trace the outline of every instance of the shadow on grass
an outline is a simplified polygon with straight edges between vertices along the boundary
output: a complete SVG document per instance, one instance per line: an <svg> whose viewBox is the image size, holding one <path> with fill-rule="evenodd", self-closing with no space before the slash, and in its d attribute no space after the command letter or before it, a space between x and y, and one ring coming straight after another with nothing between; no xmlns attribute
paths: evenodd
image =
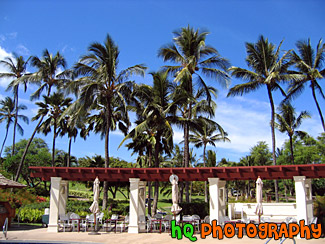
<svg viewBox="0 0 325 244"><path fill-rule="evenodd" d="M10 231L16 231L29 230L45 228L44 226L43 228L41 224L36 224L20 223L21 224L16 223L12 223L10 227L7 229Z"/></svg>

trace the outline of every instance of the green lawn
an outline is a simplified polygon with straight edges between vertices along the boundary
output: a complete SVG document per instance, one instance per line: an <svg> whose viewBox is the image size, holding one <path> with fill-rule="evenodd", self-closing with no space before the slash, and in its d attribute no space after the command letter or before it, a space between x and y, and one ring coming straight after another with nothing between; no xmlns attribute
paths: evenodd
<svg viewBox="0 0 325 244"><path fill-rule="evenodd" d="M170 209L172 204L171 201L171 195L167 196L162 195L164 194L159 194L158 209L162 211L170 213ZM70 182L70 184L69 189L73 191L83 192L88 194L90 197L89 201L93 199L91 199L92 193L92 189L89 187L88 189L83 183L75 182L74 183ZM116 195L115 201L116 200L127 200L122 193L118 191ZM204 196L192 196L192 201L204 201ZM128 194L126 190L123 191L126 197ZM112 195L109 191L109 198L112 198ZM124 203L124 202L120 204L125 204L126 208L128 205L128 203ZM101 193L101 198L103 197Z"/></svg>

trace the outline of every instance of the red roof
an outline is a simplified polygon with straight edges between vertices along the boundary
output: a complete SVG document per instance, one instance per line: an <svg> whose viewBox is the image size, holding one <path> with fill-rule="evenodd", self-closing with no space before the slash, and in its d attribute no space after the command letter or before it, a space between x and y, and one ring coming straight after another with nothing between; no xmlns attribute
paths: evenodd
<svg viewBox="0 0 325 244"><path fill-rule="evenodd" d="M179 181L207 181L208 178L218 178L229 181L232 180L256 180L259 175L263 179L291 179L295 176L305 176L308 178L325 178L325 164L310 164L308 165L290 165L268 166L218 167L177 168L92 168L70 167L29 167L31 171L31 177L38 177L45 181L50 181L50 177L62 177L63 180L78 181L92 181L98 176L100 181L107 181L114 182L118 181L123 182L128 182L130 178L139 178L144 181L168 181L171 174L175 174L179 177Z"/></svg>
<svg viewBox="0 0 325 244"><path fill-rule="evenodd" d="M1 174L0 175L0 188L22 188L27 186L25 185L24 185L15 181L13 181L9 179L8 179Z"/></svg>

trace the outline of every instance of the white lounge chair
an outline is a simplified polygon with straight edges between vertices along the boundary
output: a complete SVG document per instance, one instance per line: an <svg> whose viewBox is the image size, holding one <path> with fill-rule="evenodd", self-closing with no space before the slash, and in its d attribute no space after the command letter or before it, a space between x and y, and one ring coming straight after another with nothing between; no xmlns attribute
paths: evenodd
<svg viewBox="0 0 325 244"><path fill-rule="evenodd" d="M72 229L72 224L71 224L69 216L66 214L61 214L60 216L59 214L58 226L59 224L59 229L62 228L65 233L66 229L69 229L70 232Z"/></svg>

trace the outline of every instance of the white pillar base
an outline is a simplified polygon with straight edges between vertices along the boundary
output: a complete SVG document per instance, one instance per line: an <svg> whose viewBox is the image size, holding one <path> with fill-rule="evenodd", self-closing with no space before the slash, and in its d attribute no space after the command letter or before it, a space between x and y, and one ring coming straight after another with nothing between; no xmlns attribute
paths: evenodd
<svg viewBox="0 0 325 244"><path fill-rule="evenodd" d="M58 225L54 225L56 224L52 225L48 225L47 230L47 232L53 232L58 233Z"/></svg>
<svg viewBox="0 0 325 244"><path fill-rule="evenodd" d="M139 232L139 226L132 226L128 225L128 233L138 234Z"/></svg>

